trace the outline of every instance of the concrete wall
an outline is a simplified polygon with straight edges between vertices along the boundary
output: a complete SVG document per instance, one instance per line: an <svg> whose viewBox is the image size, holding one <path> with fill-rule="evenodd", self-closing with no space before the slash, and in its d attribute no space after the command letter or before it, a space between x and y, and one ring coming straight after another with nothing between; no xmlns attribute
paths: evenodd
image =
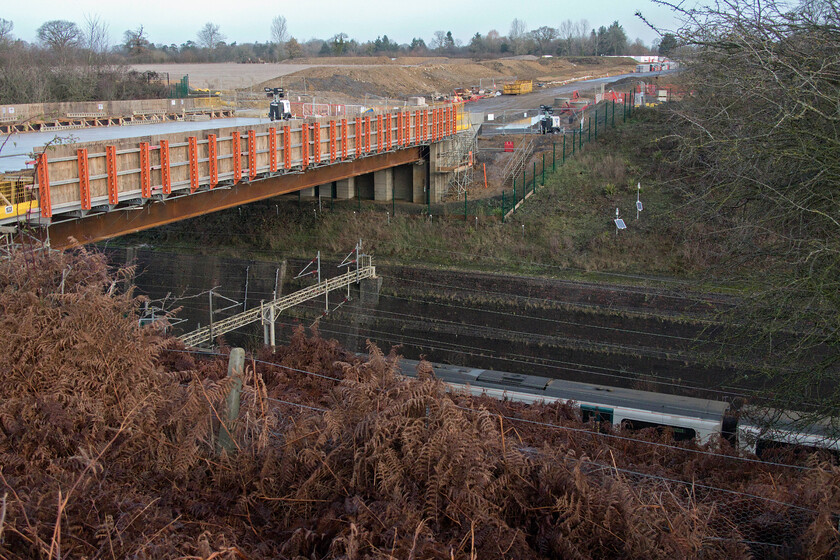
<svg viewBox="0 0 840 560"><path fill-rule="evenodd" d="M157 112L176 113L197 108L204 108L212 105L221 108L221 104L219 98L190 98L186 99L165 99L114 101L73 102L4 105L0 104L0 117L15 117L18 121L32 118L39 119L65 118L68 113L101 113L107 116L130 116L137 112Z"/></svg>

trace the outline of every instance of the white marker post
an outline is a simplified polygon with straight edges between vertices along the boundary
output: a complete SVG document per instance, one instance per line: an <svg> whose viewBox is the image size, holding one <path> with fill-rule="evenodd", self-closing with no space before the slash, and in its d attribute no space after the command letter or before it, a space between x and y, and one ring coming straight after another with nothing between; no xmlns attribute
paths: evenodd
<svg viewBox="0 0 840 560"><path fill-rule="evenodd" d="M640 200L640 183L637 183L637 191L636 212L636 218L638 221L640 213L643 209L643 205L641 201Z"/></svg>

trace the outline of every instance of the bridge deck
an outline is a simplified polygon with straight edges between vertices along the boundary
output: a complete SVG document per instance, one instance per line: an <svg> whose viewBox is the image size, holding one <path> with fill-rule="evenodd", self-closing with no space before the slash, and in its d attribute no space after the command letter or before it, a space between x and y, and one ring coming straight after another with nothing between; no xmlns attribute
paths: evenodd
<svg viewBox="0 0 840 560"><path fill-rule="evenodd" d="M250 201L312 186L316 168L342 166L341 178L382 168L383 156L402 151L410 152L415 161L416 148L453 136L461 129L468 126L461 105L446 104L441 106L399 109L347 118L334 117L272 122L233 121L234 126L218 127L219 121L200 123L172 123L175 132L159 134L167 125L155 125L150 136L137 136L136 131L147 132L142 125L128 129L136 135L126 138L126 129L102 129L73 132L87 142L54 146L38 154L35 171L36 185L30 192L34 202L22 216L7 215L0 223L12 223L24 219L42 224L113 213L120 214L123 222L134 222L137 227L123 225L122 230L130 231L154 226L137 220L137 212L118 212L143 208L149 212L156 205L149 202L168 202L230 187L225 199ZM282 189L266 190L255 198L236 191L249 191L262 181L312 174L312 180L290 180ZM367 158L379 160L366 166L346 165ZM100 239L114 234L100 230ZM211 211L237 204L228 204L206 210ZM168 214L166 221L182 219Z"/></svg>

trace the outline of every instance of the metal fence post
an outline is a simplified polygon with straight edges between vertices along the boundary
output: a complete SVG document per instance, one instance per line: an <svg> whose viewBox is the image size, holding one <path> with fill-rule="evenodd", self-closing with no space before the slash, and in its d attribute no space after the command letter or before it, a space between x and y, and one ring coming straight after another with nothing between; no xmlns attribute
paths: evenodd
<svg viewBox="0 0 840 560"><path fill-rule="evenodd" d="M592 136L592 119L590 114L590 118L587 120L588 128L588 142L591 142ZM595 117L597 120L597 111L593 111L595 112Z"/></svg>
<svg viewBox="0 0 840 560"><path fill-rule="evenodd" d="M577 130L573 128L573 134L572 151L571 155L573 156L575 155L577 140L576 136Z"/></svg>
<svg viewBox="0 0 840 560"><path fill-rule="evenodd" d="M467 219L467 214L468 198L467 200L468 195L466 190L465 189L464 196L464 210L465 222Z"/></svg>
<svg viewBox="0 0 840 560"><path fill-rule="evenodd" d="M543 152L542 159L542 186L546 185L545 184L545 155Z"/></svg>
<svg viewBox="0 0 840 560"><path fill-rule="evenodd" d="M564 165L565 164L566 156L566 142L565 129L564 131L563 139L562 156L562 163L560 164Z"/></svg>
<svg viewBox="0 0 840 560"><path fill-rule="evenodd" d="M536 188L536 182L537 184L536 177L537 177L536 170L536 161L534 161L533 164L532 188L532 193L535 192Z"/></svg>
<svg viewBox="0 0 840 560"><path fill-rule="evenodd" d="M516 177L514 177L513 180L513 209L515 212L516 203L517 199L516 194Z"/></svg>
<svg viewBox="0 0 840 560"><path fill-rule="evenodd" d="M556 142L553 142L553 149L552 168L552 172L556 171Z"/></svg>
<svg viewBox="0 0 840 560"><path fill-rule="evenodd" d="M595 116L594 136L597 142L598 128L598 115L597 110L594 111L595 115Z"/></svg>
<svg viewBox="0 0 840 560"><path fill-rule="evenodd" d="M230 353L227 376L234 379L231 389L226 398L226 409L225 418L221 420L219 429L218 440L219 453L223 450L229 454L233 453L236 448L232 435L235 428L234 424L239 415L240 401L240 395L243 382L245 351L241 348L233 348Z"/></svg>
<svg viewBox="0 0 840 560"><path fill-rule="evenodd" d="M615 100L613 100L612 103L612 125L614 129L615 127Z"/></svg>
<svg viewBox="0 0 840 560"><path fill-rule="evenodd" d="M502 223L506 222L505 221L505 192L503 189L502 196Z"/></svg>

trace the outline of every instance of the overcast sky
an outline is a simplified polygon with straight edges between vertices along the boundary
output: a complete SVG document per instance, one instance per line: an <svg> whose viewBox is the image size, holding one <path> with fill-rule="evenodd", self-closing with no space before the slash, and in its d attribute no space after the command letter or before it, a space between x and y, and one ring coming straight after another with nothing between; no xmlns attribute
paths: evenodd
<svg viewBox="0 0 840 560"><path fill-rule="evenodd" d="M97 15L109 24L111 44L121 44L124 31L143 25L151 42L159 44L179 44L196 39L197 31L208 21L218 24L229 42L267 42L270 37L270 21L276 15L286 16L289 34L302 41L315 37L326 39L342 31L362 43L385 34L400 43L409 43L413 37L421 37L428 43L436 30L452 31L454 37L466 43L477 31L483 35L493 28L506 36L513 18L524 20L530 30L542 26L558 27L562 21L586 19L592 27L607 26L616 19L624 28L631 42L638 36L648 45L657 35L633 14L639 10L655 25L668 28L675 25L670 11L647 0L609 0L566 2L555 0L529 0L522 2L507 0L474 0L447 2L403 2L392 0L365 0L358 2L343 0L307 0L287 2L252 0L218 2L214 0L152 0L103 2L99 0L32 0L28 2L5 0L0 16L14 23L14 37L35 42L37 28L47 20L65 19L81 25L88 14Z"/></svg>

